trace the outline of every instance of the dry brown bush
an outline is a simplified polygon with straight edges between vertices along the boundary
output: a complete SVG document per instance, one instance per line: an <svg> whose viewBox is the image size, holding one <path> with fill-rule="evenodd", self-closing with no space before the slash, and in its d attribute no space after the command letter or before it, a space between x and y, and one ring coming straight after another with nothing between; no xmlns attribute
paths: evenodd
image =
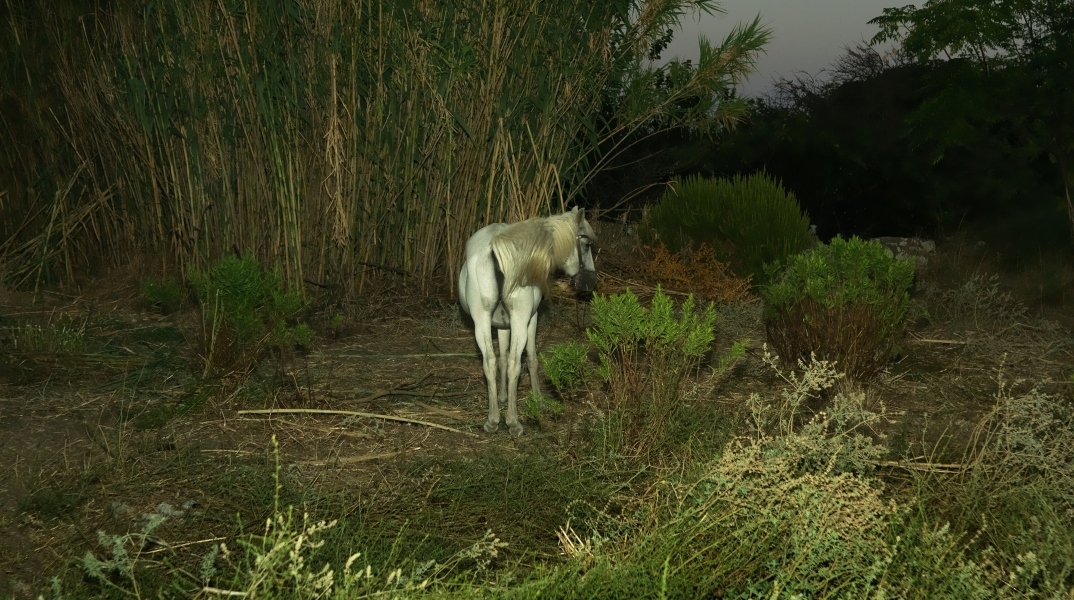
<svg viewBox="0 0 1074 600"><path fill-rule="evenodd" d="M704 243L695 249L686 249L677 253L671 253L662 242L655 246L645 246L652 254L651 258L641 265L642 272L649 279L657 282L669 289L693 294L718 304L725 304L747 299L750 295L751 276L742 278L732 272L728 263L717 260L711 247Z"/></svg>
<svg viewBox="0 0 1074 600"><path fill-rule="evenodd" d="M853 304L828 308L808 298L788 310L782 311L764 320L768 339L778 355L790 364L811 360L811 354L818 359L832 361L851 379L861 381L876 375L888 361L895 340L901 332L884 333L885 322L879 318L870 307L862 304Z"/></svg>

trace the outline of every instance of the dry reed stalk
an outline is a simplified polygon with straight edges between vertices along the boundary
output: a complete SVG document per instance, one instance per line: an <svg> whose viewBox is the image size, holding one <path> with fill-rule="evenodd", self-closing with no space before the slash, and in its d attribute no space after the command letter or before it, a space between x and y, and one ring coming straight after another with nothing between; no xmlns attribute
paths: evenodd
<svg viewBox="0 0 1074 600"><path fill-rule="evenodd" d="M59 212L64 264L70 272L75 250L120 258L134 248L159 254L166 271L205 266L227 252L252 253L262 264L279 266L288 285L301 288L307 276L332 285L344 295L361 293L373 279L408 272L426 292L446 283L451 290L467 237L486 222L524 219L564 208L626 139L684 97L702 95L721 78L742 73L742 57L732 53L708 61L705 71L674 94L650 104L624 101L625 112L603 124L597 117L609 85L638 65L656 31L661 34L690 0L638 0L638 10L618 14L606 6L574 0L465 0L448 11L438 2L420 1L408 12L389 0L296 0L287 11L278 3L249 0L238 11L220 0L165 0L144 10L110 4L77 21L80 35L70 36L76 22L46 15L45 26L58 53L55 77L64 120L49 126L53 145L88 163L87 181ZM43 227L51 213L36 207L33 222ZM68 217L91 205L95 212L79 220ZM3 222L3 231L19 231L17 222Z"/></svg>

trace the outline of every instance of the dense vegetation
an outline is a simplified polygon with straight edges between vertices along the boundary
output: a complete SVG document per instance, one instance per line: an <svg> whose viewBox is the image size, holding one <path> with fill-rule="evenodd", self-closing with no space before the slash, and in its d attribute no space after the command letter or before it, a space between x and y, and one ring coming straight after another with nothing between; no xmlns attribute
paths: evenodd
<svg viewBox="0 0 1074 600"><path fill-rule="evenodd" d="M875 21L898 51L884 57L866 46L850 49L827 76L782 81L770 97L747 103L733 89L768 36L757 21L733 29L719 45L701 44L701 61L657 64L678 20L691 9L716 10L710 0L464 0L460 2L297 0L40 3L10 0L0 39L0 283L42 303L41 291L89 267L132 264L138 281L111 303L84 293L0 314L0 385L20 406L5 433L25 445L4 452L21 487L0 525L59 554L20 595L56 598L231 597L268 598L456 597L555 598L1065 598L1074 590L1074 418L1069 383L1072 348L1070 333L1018 303L957 248L946 256L960 270L944 282L939 261L923 273L854 235L939 233L969 221L1001 220L1010 232L1033 231L1021 252L1070 251L1074 6L1069 0L933 0L921 8L888 9ZM615 290L576 304L550 293L548 315L564 342L541 349L552 395L526 397L527 438L482 437L467 429L479 370L458 306L422 296L450 287L467 236L481 223L545 214L573 200L604 208L654 196L643 223L601 224L621 237L604 254ZM420 399L425 415L400 416L402 404L369 407L394 395ZM341 476L344 465L372 464L379 469ZM402 282L405 294L361 294ZM55 454L26 467L35 445ZM20 425L50 421L29 440ZM305 411L291 420L250 415Z"/></svg>
<svg viewBox="0 0 1074 600"><path fill-rule="evenodd" d="M269 0L229 3L201 0L148 3L9 2L0 43L0 105L6 125L0 132L0 192L4 208L0 224L0 277L8 285L25 287L71 275L78 268L146 252L168 273L177 274L191 262L201 269L229 251L278 266L284 283L297 289L310 280L347 298L362 289L370 276L384 273L409 277L424 291L450 289L468 235L485 222L523 219L565 207L631 134L689 126L698 132L715 131L738 118L744 105L727 91L747 72L768 34L756 22L734 28L719 44L702 43L699 64L652 65L647 59L685 11L716 9L712 0L531 2L475 0L450 5L373 0L355 3Z"/></svg>

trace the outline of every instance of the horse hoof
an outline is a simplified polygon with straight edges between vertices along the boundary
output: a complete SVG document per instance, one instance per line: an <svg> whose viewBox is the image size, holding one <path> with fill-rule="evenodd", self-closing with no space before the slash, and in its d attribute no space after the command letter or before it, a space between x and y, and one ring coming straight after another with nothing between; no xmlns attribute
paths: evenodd
<svg viewBox="0 0 1074 600"><path fill-rule="evenodd" d="M499 428L499 423L495 423L490 421L488 421L483 425L483 429L488 433L495 433Z"/></svg>
<svg viewBox="0 0 1074 600"><path fill-rule="evenodd" d="M509 430L510 434L516 437L520 436L523 432L523 427L517 423L509 426Z"/></svg>

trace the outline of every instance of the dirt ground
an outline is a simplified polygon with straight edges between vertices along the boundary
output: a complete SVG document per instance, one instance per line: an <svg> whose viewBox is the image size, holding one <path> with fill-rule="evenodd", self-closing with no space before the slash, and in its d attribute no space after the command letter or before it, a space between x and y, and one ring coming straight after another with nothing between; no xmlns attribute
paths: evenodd
<svg viewBox="0 0 1074 600"><path fill-rule="evenodd" d="M434 468L415 474L409 465L470 459L488 452L527 453L538 447L568 451L587 407L584 401L567 402L563 416L527 421L523 437L484 433L485 385L471 329L450 298L426 298L389 291L346 307L343 327L322 327L309 354L265 361L247 380L204 386L196 379L198 359L183 341L199 324L192 308L165 317L141 306L135 275L127 273L41 294L0 293L0 349L0 595L27 598L40 593L49 576L99 545L97 530L121 532L139 528L149 514L187 514L160 534L172 548L206 547L264 519L264 514L242 514L236 525L234 506L271 505L264 465L275 464L274 437L281 471L294 486L331 490L357 498L375 491L391 501L391 482L402 475L427 479L429 495L439 483ZM866 390L872 406L883 406L892 420L885 431L900 460L916 459L946 438L950 455L929 457L953 462L978 419L989 410L1001 385L1033 386L1070 400L1074 362L1067 310L1051 306L1043 317L985 283L970 291L961 289L982 266L969 264L960 248L942 246L917 295L918 312L893 364ZM760 359L764 337L758 300L720 307L716 355L740 339L751 339L747 356L717 384L694 388L733 415L751 393L773 394L780 381ZM537 347L584 338L589 306L559 287L542 309ZM76 353L43 354L13 347L11 330L29 323L48 324L62 320L82 329L86 346ZM604 224L599 267L621 285L632 280L643 293L649 286L634 275L642 251L626 226ZM239 414L240 410L269 408L355 411L408 420L316 413ZM328 321L327 307L311 321ZM937 316L937 307L948 307L950 314ZM519 390L529 390L525 375Z"/></svg>

